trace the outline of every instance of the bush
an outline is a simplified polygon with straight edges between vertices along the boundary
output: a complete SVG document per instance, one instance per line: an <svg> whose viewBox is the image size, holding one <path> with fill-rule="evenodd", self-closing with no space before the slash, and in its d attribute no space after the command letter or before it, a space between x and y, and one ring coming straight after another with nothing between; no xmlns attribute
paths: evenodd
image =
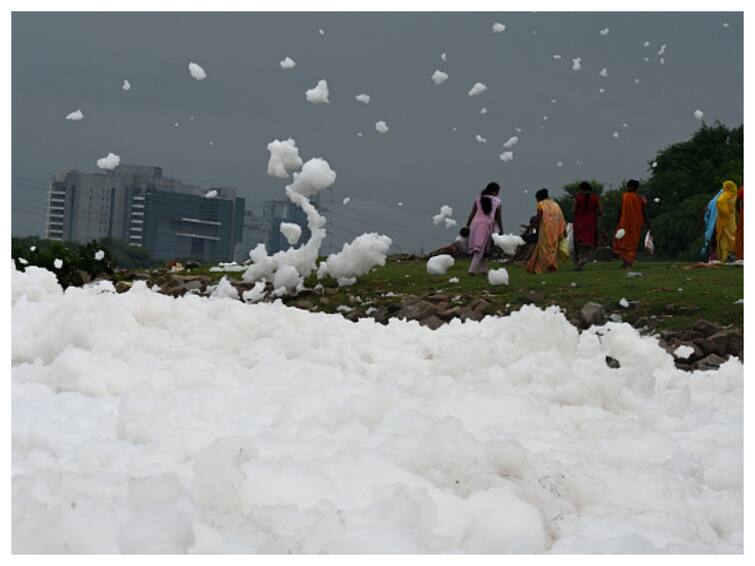
<svg viewBox="0 0 755 566"><path fill-rule="evenodd" d="M73 242L64 242L42 239L36 237L12 238L12 257L15 263L16 269L23 271L28 264L41 267L55 273L62 287L83 285L86 281L102 275L109 276L114 273L115 264L109 251L95 241L83 245ZM95 253L100 250L104 252L103 260L95 260ZM59 269L55 267L55 259L60 259L63 263ZM24 264L21 259L27 260Z"/></svg>

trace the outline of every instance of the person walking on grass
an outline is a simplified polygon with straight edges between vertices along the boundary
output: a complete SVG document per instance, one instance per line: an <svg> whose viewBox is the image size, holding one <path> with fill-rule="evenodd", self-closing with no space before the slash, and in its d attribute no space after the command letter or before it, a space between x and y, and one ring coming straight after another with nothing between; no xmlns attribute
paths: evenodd
<svg viewBox="0 0 755 566"><path fill-rule="evenodd" d="M728 180L723 183L722 192L716 202L717 213L716 228L717 259L722 262L727 262L731 260L734 253L736 233L737 226L736 221L736 204L738 191L735 182Z"/></svg>
<svg viewBox="0 0 755 566"><path fill-rule="evenodd" d="M494 182L490 182L475 200L467 221L466 226L469 230L468 247L468 252L472 257L468 271L470 275L480 274L487 275L487 265L485 257L491 245L491 239L494 228L498 227L498 233L503 233L501 214L501 200L498 196L500 191L500 186Z"/></svg>
<svg viewBox="0 0 755 566"><path fill-rule="evenodd" d="M704 243L700 253L701 260L708 262L716 258L716 250L717 246L716 241L717 209L717 201L723 192L721 188L715 195L706 205L703 209L700 219L700 228L704 229Z"/></svg>
<svg viewBox="0 0 755 566"><path fill-rule="evenodd" d="M562 211L559 205L549 197L548 190L544 188L536 192L537 208L537 217L536 222L538 237L537 244L527 264L526 270L530 273L540 273L556 271L558 269L557 254L560 240L566 237L566 222Z"/></svg>
<svg viewBox="0 0 755 566"><path fill-rule="evenodd" d="M623 194L613 239L613 251L622 261L621 268L626 268L632 265L635 261L638 247L640 243L643 225L647 226L648 233L651 229L647 211L647 200L637 192L639 188L639 182L631 178L627 183L627 189Z"/></svg>
<svg viewBox="0 0 755 566"><path fill-rule="evenodd" d="M597 223L598 218L603 212L603 205L599 196L593 192L591 183L583 181L579 185L578 191L574 200L572 210L574 219L573 224L574 250L575 269L582 270L592 252L596 248L598 228Z"/></svg>

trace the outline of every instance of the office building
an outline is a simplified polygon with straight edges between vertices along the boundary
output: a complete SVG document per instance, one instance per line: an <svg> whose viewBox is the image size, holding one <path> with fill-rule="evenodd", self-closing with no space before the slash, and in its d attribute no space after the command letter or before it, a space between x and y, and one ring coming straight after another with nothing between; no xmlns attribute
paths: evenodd
<svg viewBox="0 0 755 566"><path fill-rule="evenodd" d="M122 165L113 170L101 173L89 173L73 170L59 171L52 179L50 185L46 234L48 238L82 243L106 237L118 238L146 249L155 260L189 258L207 262L228 261L232 259L238 243L242 239L245 199L237 197L236 188L222 186L205 188L185 184L175 179L163 177L161 167Z"/></svg>

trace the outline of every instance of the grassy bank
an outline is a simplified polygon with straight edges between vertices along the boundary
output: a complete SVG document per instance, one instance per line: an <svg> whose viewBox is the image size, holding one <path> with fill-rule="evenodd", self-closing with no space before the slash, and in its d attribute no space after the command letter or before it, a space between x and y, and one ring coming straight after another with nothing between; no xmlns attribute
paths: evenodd
<svg viewBox="0 0 755 566"><path fill-rule="evenodd" d="M639 262L630 270L619 269L617 262L590 263L583 272L577 272L569 265L554 273L535 275L527 274L523 265L507 265L510 277L509 286L490 286L485 277L467 276L468 259L458 260L445 276L432 276L426 272L424 260L391 257L385 265L360 278L356 284L322 298L308 296L306 300L321 312L335 312L338 306L359 304L356 297L377 307L400 301L402 295L424 296L439 293L462 297L465 303L482 298L491 303L493 311L507 312L523 304L533 303L539 306L558 305L571 317L588 301L604 304L607 312L620 314L626 322L659 330L679 330L689 328L694 321L702 318L716 323L743 326L743 304L735 302L743 297L744 272L742 268L727 266L716 268L691 268L694 264L679 262ZM621 308L618 303L624 297L631 303L629 308ZM335 287L335 281L328 279L321 282L327 287ZM629 271L643 273L638 277L627 277ZM313 286L317 280L311 276L306 283ZM205 267L190 273L209 273ZM451 277L459 278L459 283L448 283ZM240 273L230 273L231 278L240 279ZM214 278L220 278L223 274L213 273ZM286 301L296 303L296 298ZM398 296L383 296L391 293Z"/></svg>

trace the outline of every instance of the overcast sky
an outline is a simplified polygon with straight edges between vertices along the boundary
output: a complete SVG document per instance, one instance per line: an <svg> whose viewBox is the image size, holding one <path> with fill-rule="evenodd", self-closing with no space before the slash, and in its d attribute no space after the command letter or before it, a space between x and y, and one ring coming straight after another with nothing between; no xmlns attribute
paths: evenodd
<svg viewBox="0 0 755 566"><path fill-rule="evenodd" d="M455 230L432 226L431 218L444 203L452 206L459 225L464 223L474 197L492 179L502 184L504 229L512 232L534 212L534 190L547 186L553 193L572 180L592 177L614 186L631 177L644 178L656 151L688 137L701 124L692 114L701 108L707 121L739 126L743 119L743 21L740 13L352 13L96 14L14 14L12 33L12 234L42 234L46 186L56 169L96 170L95 160L113 151L124 163L162 166L165 174L189 183L238 186L252 209L268 198L283 198L284 180L266 176L267 142L294 137L303 158L324 157L339 175L333 189L322 196L334 235L330 247L366 231L386 232L404 250L432 248L456 237ZM330 91L330 104L312 105L303 92L326 78ZM513 135L519 135L512 162L501 162L502 144ZM204 66L208 79L196 82L187 71L190 60ZM436 69L449 73L449 81L437 87L429 78ZM489 89L472 98L466 92L479 80ZM74 123L63 117L80 108L85 119ZM297 67L284 71L278 63L290 55ZM374 130L376 121L385 120L390 128L385 135ZM353 99L363 91L372 97L368 106ZM502 33L491 32L494 21L507 25ZM580 71L571 70L576 57L582 58ZM123 80L131 81L131 91L122 91Z"/></svg>

